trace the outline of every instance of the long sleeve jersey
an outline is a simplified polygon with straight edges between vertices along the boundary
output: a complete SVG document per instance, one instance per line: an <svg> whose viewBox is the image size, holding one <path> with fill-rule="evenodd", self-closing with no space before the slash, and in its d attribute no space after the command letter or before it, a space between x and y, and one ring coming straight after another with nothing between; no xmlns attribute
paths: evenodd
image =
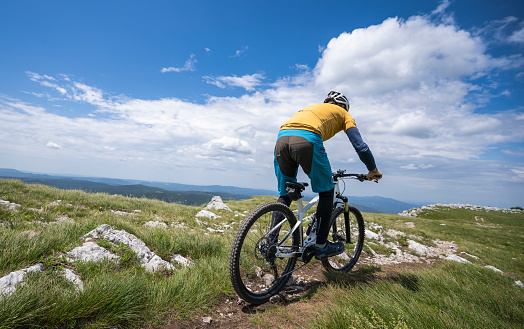
<svg viewBox="0 0 524 329"><path fill-rule="evenodd" d="M317 134L321 136L323 141L327 141L339 132L343 130L345 132L362 162L365 164L368 170L372 170L376 168L375 160L368 146L363 140L356 125L355 121L351 115L345 110L339 106L328 103L311 105L298 112L283 125L281 126L280 130L291 129L306 130Z"/></svg>

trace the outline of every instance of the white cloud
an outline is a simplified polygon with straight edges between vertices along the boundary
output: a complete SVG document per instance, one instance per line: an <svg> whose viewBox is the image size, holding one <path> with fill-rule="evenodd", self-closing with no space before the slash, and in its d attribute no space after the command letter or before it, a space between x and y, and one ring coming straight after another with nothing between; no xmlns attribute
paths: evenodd
<svg viewBox="0 0 524 329"><path fill-rule="evenodd" d="M196 104L176 98L138 99L111 96L109 92L62 75L52 77L29 72L28 77L70 101L91 104L95 112L110 113L105 115L70 118L48 109L0 96L0 140L18 140L24 151L6 143L0 146L2 153L14 154L24 152L59 161L82 159L83 166L100 160L106 163L118 162L118 173L125 168L134 173L139 168L147 175L154 173L182 183L196 175L216 184L253 186L252 179L265 188L271 188L273 181L273 148L278 129L290 116L311 103L321 102L328 90L339 90L350 96L351 110L364 139L368 143L385 175L384 190L388 188L387 177L396 172L405 175L405 169L410 170L410 178L414 180L417 175L428 190L442 186L450 188L436 178L457 176L453 184L469 186L472 172L490 172L484 182L499 182L496 172L521 175L504 165L483 160L484 153L497 149L501 143L523 143L522 111L501 109L495 114L476 112L479 105L498 95L491 95L494 86L485 85L482 78L519 65L519 57L496 58L489 55L484 39L452 24L435 23L429 16L415 16L406 20L391 18L379 24L339 35L329 42L313 70L297 65L298 75L280 78L275 82L261 85L265 77L262 73L240 76L203 76L204 81L222 88L240 87L250 92L238 97L209 97L204 104ZM356 170L365 170L342 133L325 144L333 169L350 167ZM68 146L61 151L46 155L41 146L41 140L58 141ZM164 72L178 72L194 69L195 60L192 54L185 66ZM443 2L439 12L444 12L448 2ZM61 146L51 141L48 147ZM508 146L504 145L505 152L513 152ZM57 153L64 153L63 158L57 158Z"/></svg>
<svg viewBox="0 0 524 329"><path fill-rule="evenodd" d="M162 74L163 73L170 72L176 72L191 71L195 71L195 65L197 61L194 54L191 54L189 58L185 63L183 67L166 67L161 69ZM208 50L207 47L206 50Z"/></svg>
<svg viewBox="0 0 524 329"><path fill-rule="evenodd" d="M410 163L412 164L401 166L399 167L403 169L413 170L422 169L426 169L434 167L434 166L430 164L428 165L423 164L417 165Z"/></svg>
<svg viewBox="0 0 524 329"><path fill-rule="evenodd" d="M51 141L49 141L46 145L46 147L54 149L61 149L62 147L62 146L58 144Z"/></svg>
<svg viewBox="0 0 524 329"><path fill-rule="evenodd" d="M239 57L248 50L248 46L241 46L243 47L239 50L236 50L235 54L229 57L232 58Z"/></svg>
<svg viewBox="0 0 524 329"><path fill-rule="evenodd" d="M524 26L523 26L518 30L514 31L509 38L509 41L517 43L524 43Z"/></svg>
<svg viewBox="0 0 524 329"><path fill-rule="evenodd" d="M251 91L255 90L255 87L259 86L261 82L264 78L264 75L259 73L249 75L245 75L240 77L234 76L218 76L220 77L203 76L203 79L209 84L211 84L223 89L229 86L234 87L240 87L246 89L247 91Z"/></svg>
<svg viewBox="0 0 524 329"><path fill-rule="evenodd" d="M439 6L433 11L432 10L432 15L440 15L444 14L447 9L451 4L451 1L449 0L442 0Z"/></svg>
<svg viewBox="0 0 524 329"><path fill-rule="evenodd" d="M411 90L419 90L424 87L433 88L457 79L487 70L497 63L484 53L485 48L480 39L474 38L467 32L450 25L435 25L425 17L415 16L406 21L396 18L389 18L381 24L343 34L331 40L316 67L318 85L325 88L332 85L334 89L346 90L349 94L362 96L382 94L406 89Z"/></svg>

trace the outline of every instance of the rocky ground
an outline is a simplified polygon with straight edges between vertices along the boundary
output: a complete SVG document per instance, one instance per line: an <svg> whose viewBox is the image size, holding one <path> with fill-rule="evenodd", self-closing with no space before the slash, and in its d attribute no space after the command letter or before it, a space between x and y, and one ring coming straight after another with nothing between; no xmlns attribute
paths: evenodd
<svg viewBox="0 0 524 329"><path fill-rule="evenodd" d="M188 321L173 320L162 329L193 328L257 328L253 321L253 315L264 313L267 309L281 305L285 306L287 317L278 319L278 327L301 327L307 323L307 319L316 314L315 299L304 299L304 297L313 294L316 288L326 281L319 261L309 264L295 273L286 287L279 295L273 297L269 303L258 306L249 305L237 297L230 296L217 305L213 313L201 315ZM380 267L382 277L411 267L430 266L436 262L451 261L466 263L478 257L459 251L455 243L451 241L434 240L428 245L421 243L423 239L397 230L385 229L373 223L367 223L366 234L367 247L354 271L358 271L360 266L369 265ZM110 226L104 224L85 234L78 245L63 256L66 261L72 263L76 260L93 261L109 258L118 261L118 257L99 245L98 241L104 241L115 244L123 243L130 247L137 255L139 261L146 270L153 272L161 268L171 269L175 263L191 266L191 261L179 255L175 255L169 260L162 259L148 248L142 241L133 235L122 230L116 230ZM218 196L211 201L194 219L206 234L220 234L233 228L229 225L209 225L204 219L220 217L212 212L217 208L231 211ZM0 297L8 297L24 279L26 274L31 271L42 271L42 263L12 272L0 279ZM72 271L68 269L63 272L64 277L76 284L79 290L83 289L82 280ZM167 224L160 220L147 222L147 226L168 228ZM376 252L373 246L383 246L392 252L387 255ZM0 205L15 210L19 205L1 200ZM418 214L418 210L410 210L401 215L414 217ZM66 215L50 225L70 220ZM133 213L118 212L118 215L133 217ZM184 227L183 223L172 222L171 226ZM27 231L28 239L39 231ZM406 228L414 227L414 222L405 222ZM488 264L486 267L498 272L504 272ZM395 241L402 237L403 245ZM246 214L237 214L235 216L242 217ZM519 280L516 285L524 286Z"/></svg>

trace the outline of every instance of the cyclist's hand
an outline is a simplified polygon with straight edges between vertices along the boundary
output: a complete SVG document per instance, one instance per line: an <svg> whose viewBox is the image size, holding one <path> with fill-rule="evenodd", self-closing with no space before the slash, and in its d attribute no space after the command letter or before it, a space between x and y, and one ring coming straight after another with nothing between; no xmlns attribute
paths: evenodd
<svg viewBox="0 0 524 329"><path fill-rule="evenodd" d="M378 168L375 168L375 169L368 172L367 177L368 180L372 180L377 181L381 179L382 177L382 172L379 171Z"/></svg>

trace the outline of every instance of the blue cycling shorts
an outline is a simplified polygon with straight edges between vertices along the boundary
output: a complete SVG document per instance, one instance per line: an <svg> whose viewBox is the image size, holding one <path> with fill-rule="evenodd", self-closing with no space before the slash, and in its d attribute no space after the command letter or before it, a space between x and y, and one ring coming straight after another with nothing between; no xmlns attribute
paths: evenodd
<svg viewBox="0 0 524 329"><path fill-rule="evenodd" d="M328 191L334 188L331 167L323 143L321 136L310 131L294 129L284 129L279 132L275 148L274 159L275 174L277 178L279 195L283 196L287 195L285 182L296 182L299 165L310 178L313 192L318 193Z"/></svg>

